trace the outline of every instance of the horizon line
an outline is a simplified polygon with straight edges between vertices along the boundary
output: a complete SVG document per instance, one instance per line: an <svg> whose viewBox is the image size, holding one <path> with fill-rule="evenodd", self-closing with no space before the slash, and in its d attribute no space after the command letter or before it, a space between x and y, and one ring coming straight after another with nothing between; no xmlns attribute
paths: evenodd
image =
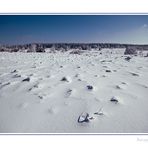
<svg viewBox="0 0 148 148"><path fill-rule="evenodd" d="M21 45L19 46L23 45L36 44L113 44L128 45L144 45L142 46L147 45L148 47L148 42L147 44L141 43L142 44L138 43L125 43L111 42L29 42L31 43L27 42L29 43L23 43L11 44L7 43L9 44L2 44L0 43L1 46L17 46Z"/></svg>

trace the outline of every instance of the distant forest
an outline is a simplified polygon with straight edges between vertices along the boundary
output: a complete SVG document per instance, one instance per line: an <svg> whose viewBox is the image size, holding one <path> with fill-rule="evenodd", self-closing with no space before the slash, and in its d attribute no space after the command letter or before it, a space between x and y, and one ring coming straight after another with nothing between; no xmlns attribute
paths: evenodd
<svg viewBox="0 0 148 148"><path fill-rule="evenodd" d="M88 50L94 49L98 50L102 50L104 48L111 48L109 49L116 48L129 48L127 49L131 48L135 50L148 50L148 45L144 45L128 44L109 43L30 43L32 44L15 45L2 45L0 46L0 50L1 52L5 51L12 52L24 51L29 52L45 52L45 48L46 50L47 48L54 51L55 50L60 51L67 51L71 49Z"/></svg>

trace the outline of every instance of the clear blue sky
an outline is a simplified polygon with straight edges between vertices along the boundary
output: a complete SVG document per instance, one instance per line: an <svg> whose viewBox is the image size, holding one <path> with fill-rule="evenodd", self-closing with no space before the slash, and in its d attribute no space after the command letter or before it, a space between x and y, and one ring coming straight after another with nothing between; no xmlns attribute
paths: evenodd
<svg viewBox="0 0 148 148"><path fill-rule="evenodd" d="M18 16L14 15L0 15L0 44L21 44L35 42L102 42L125 43L131 43L144 44L148 44L148 15L33 15L22 15Z"/></svg>

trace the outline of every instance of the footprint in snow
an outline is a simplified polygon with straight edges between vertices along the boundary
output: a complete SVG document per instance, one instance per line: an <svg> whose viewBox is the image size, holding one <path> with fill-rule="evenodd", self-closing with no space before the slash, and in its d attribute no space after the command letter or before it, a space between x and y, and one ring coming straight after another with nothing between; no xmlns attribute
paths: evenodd
<svg viewBox="0 0 148 148"><path fill-rule="evenodd" d="M80 74L75 74L77 75L73 76L77 78L79 75Z"/></svg>
<svg viewBox="0 0 148 148"><path fill-rule="evenodd" d="M100 116L104 115L102 107L101 109L100 107L99 111L94 113L94 115L99 115Z"/></svg>
<svg viewBox="0 0 148 148"><path fill-rule="evenodd" d="M105 75L100 76L104 78L108 76Z"/></svg>
<svg viewBox="0 0 148 148"><path fill-rule="evenodd" d="M40 81L42 81L44 79L41 77L37 79Z"/></svg>
<svg viewBox="0 0 148 148"><path fill-rule="evenodd" d="M31 76L33 76L32 72L31 74L26 75L30 77Z"/></svg>
<svg viewBox="0 0 148 148"><path fill-rule="evenodd" d="M139 76L139 74L130 72L131 75L134 76Z"/></svg>
<svg viewBox="0 0 148 148"><path fill-rule="evenodd" d="M94 75L94 77L98 77L98 75Z"/></svg>
<svg viewBox="0 0 148 148"><path fill-rule="evenodd" d="M46 78L50 78L52 76L48 75L47 74Z"/></svg>
<svg viewBox="0 0 148 148"><path fill-rule="evenodd" d="M38 98L41 100L43 100L43 96L39 95Z"/></svg>
<svg viewBox="0 0 148 148"><path fill-rule="evenodd" d="M0 85L0 89L1 89L11 84L12 83L8 82Z"/></svg>
<svg viewBox="0 0 148 148"><path fill-rule="evenodd" d="M53 114L57 114L59 110L57 107L49 107L48 109L48 113Z"/></svg>
<svg viewBox="0 0 148 148"><path fill-rule="evenodd" d="M70 106L71 105L70 101L66 100L64 103L65 106Z"/></svg>
<svg viewBox="0 0 148 148"><path fill-rule="evenodd" d="M144 84L139 84L138 82L138 85L144 88L148 88L148 86Z"/></svg>
<svg viewBox="0 0 148 148"><path fill-rule="evenodd" d="M83 81L80 79L78 79L78 81Z"/></svg>
<svg viewBox="0 0 148 148"><path fill-rule="evenodd" d="M119 85L116 85L115 88L120 90L121 89L123 88Z"/></svg>
<svg viewBox="0 0 148 148"><path fill-rule="evenodd" d="M16 70L14 70L10 73L15 73L19 71Z"/></svg>
<svg viewBox="0 0 148 148"><path fill-rule="evenodd" d="M66 92L65 97L70 97L71 93L72 95L72 90L70 89L69 88Z"/></svg>
<svg viewBox="0 0 148 148"><path fill-rule="evenodd" d="M29 104L26 102L19 104L19 108L24 109L26 109L27 108Z"/></svg>
<svg viewBox="0 0 148 148"><path fill-rule="evenodd" d="M100 99L99 99L95 97L94 100L98 102L100 102Z"/></svg>
<svg viewBox="0 0 148 148"><path fill-rule="evenodd" d="M35 89L36 88L38 88L38 83L32 86L32 87L27 90L30 91L31 91Z"/></svg>
<svg viewBox="0 0 148 148"><path fill-rule="evenodd" d="M106 65L102 66L104 68L108 68L108 66L104 66Z"/></svg>
<svg viewBox="0 0 148 148"><path fill-rule="evenodd" d="M31 68L36 68L36 66L32 66Z"/></svg>
<svg viewBox="0 0 148 148"><path fill-rule="evenodd" d="M40 103L42 103L47 99L47 95L45 94L36 94L38 97Z"/></svg>
<svg viewBox="0 0 148 148"><path fill-rule="evenodd" d="M120 83L126 85L128 83L122 82Z"/></svg>
<svg viewBox="0 0 148 148"><path fill-rule="evenodd" d="M13 78L18 78L22 76L18 74L17 74L16 74L11 77Z"/></svg>

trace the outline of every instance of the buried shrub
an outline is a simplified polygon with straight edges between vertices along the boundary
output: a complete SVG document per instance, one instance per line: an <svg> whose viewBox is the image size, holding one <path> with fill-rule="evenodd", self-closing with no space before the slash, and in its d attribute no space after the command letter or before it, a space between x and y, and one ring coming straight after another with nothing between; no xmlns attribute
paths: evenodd
<svg viewBox="0 0 148 148"><path fill-rule="evenodd" d="M124 53L124 55L136 55L137 53L137 52L136 48L132 47L127 47Z"/></svg>

